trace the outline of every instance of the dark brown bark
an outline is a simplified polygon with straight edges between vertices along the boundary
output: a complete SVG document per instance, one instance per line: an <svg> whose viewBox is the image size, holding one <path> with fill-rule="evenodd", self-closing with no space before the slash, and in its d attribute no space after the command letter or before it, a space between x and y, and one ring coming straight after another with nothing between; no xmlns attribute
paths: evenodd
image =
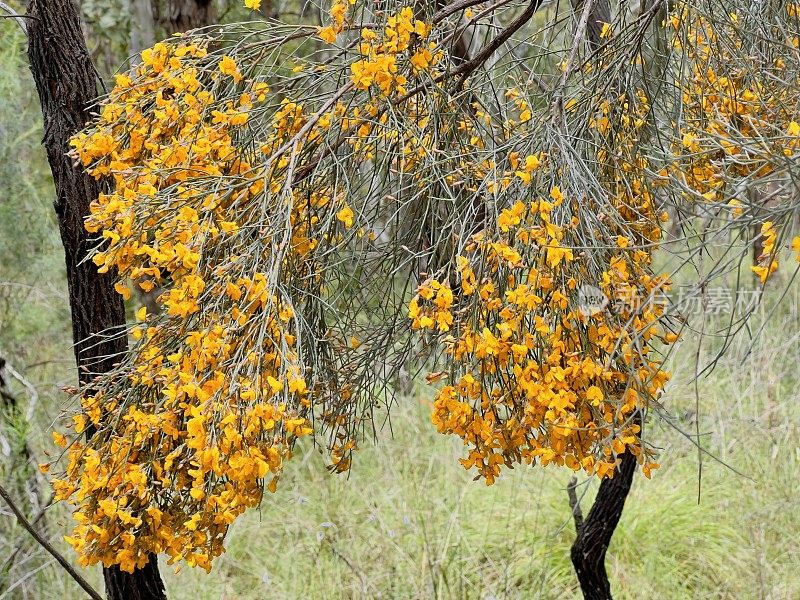
<svg viewBox="0 0 800 600"><path fill-rule="evenodd" d="M141 600L166 599L163 583L160 576L156 556L151 554L149 558L149 562L144 568L135 571L133 575L127 573L120 570L119 566L114 566L103 570L106 589L110 599ZM114 596L110 591L114 590Z"/></svg>
<svg viewBox="0 0 800 600"><path fill-rule="evenodd" d="M125 324L124 304L114 289L114 274L100 275L93 262L85 260L92 244L83 226L91 202L97 198L102 185L74 166L66 154L70 137L82 129L90 117L88 107L96 97L96 74L82 34L78 12L71 0L29 0L28 13L29 61L40 100L44 121L44 144L55 183L56 199L54 204L65 254L67 279L73 329L74 348L80 384L90 384L94 374L108 371L128 345L122 332ZM154 557L149 566L132 574L122 573L117 569L105 569L108 597L113 600L166 598ZM113 331L117 334L109 336L103 335Z"/></svg>
<svg viewBox="0 0 800 600"><path fill-rule="evenodd" d="M612 598L610 586L605 567L605 556L612 537L621 517L625 501L630 490L637 463L636 456L626 452L620 456L621 462L613 478L603 480L594 503L589 513L580 525L575 541L571 549L571 559L585 600L608 600Z"/></svg>
<svg viewBox="0 0 800 600"><path fill-rule="evenodd" d="M587 23L587 37L593 51L601 45L601 35L603 24L611 22L611 6L609 0L594 0L590 12L589 19ZM586 0L570 0L574 11L578 16L584 9L584 5Z"/></svg>
<svg viewBox="0 0 800 600"><path fill-rule="evenodd" d="M216 20L216 16L212 0L169 0L168 7L168 24L171 33L188 31L188 30L207 26L213 24Z"/></svg>
<svg viewBox="0 0 800 600"><path fill-rule="evenodd" d="M15 396L12 395L8 389L4 374L4 370L6 362L4 358L0 356L0 400L2 400L2 405L12 407L16 407L17 402Z"/></svg>

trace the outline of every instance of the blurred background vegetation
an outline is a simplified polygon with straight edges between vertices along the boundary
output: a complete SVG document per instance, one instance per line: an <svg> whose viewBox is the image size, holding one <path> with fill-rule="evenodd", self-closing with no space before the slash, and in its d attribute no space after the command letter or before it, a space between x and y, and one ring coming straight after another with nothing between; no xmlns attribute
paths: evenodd
<svg viewBox="0 0 800 600"><path fill-rule="evenodd" d="M170 598L460 598L579 598L568 551L575 534L565 490L570 475L557 469L521 468L502 476L491 489L475 481L456 463L461 451L458 441L438 435L429 420L430 390L421 383L400 400L374 445L364 445L349 476L330 477L312 445L302 444L277 493L232 526L227 551L211 572L163 569ZM649 483L638 476L608 555L612 584L621 598L800 598L800 514L794 486L800 478L800 416L797 410L800 290L794 284L778 305L785 282L771 282L748 334L741 336L712 372L694 380L695 364L707 364L724 341L685 339L669 362L674 378L665 397L667 418L651 422L647 436L662 449L660 470ZM28 68L24 36L12 20L0 19L0 358L7 360L0 432L0 478L58 548L71 520L66 506L48 507L49 492L35 465L54 450L48 434L67 397L60 389L75 382L62 250L52 209L53 186L42 147L41 114ZM75 598L80 591L51 558L26 535L3 505L0 509L0 598ZM128 4L117 0L82 2L90 47L101 75L107 80L130 52L132 20ZM247 18L238 2L216 5L219 19ZM262 11L298 16L300 9L263 3ZM584 510L588 510L597 482L581 482ZM729 315L706 315L709 331ZM89 574L99 588L100 569ZM697 432L705 453L696 448ZM166 33L156 22L157 36Z"/></svg>

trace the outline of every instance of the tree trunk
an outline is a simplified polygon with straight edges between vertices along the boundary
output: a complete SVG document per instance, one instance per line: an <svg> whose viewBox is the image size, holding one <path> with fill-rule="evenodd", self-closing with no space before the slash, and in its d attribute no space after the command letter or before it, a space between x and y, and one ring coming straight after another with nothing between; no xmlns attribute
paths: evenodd
<svg viewBox="0 0 800 600"><path fill-rule="evenodd" d="M153 600L166 598L163 583L158 569L157 556L150 554L149 563L143 568L131 574L121 571L118 565L103 570L107 594L111 600Z"/></svg>
<svg viewBox="0 0 800 600"><path fill-rule="evenodd" d="M168 12L170 33L182 32L201 27L207 26L215 22L216 17L212 0L169 0Z"/></svg>
<svg viewBox="0 0 800 600"><path fill-rule="evenodd" d="M130 42L128 50L129 55L138 55L144 49L153 46L156 40L155 27L155 21L152 4L151 0L131 0L132 8L132 20L130 38Z"/></svg>
<svg viewBox="0 0 800 600"><path fill-rule="evenodd" d="M73 331L74 349L80 384L90 384L94 375L109 370L128 345L124 334L125 316L122 298L114 290L115 273L100 275L93 262L85 260L92 244L83 225L90 203L98 197L102 185L74 166L66 154L70 137L83 128L89 117L88 107L96 98L96 75L81 31L78 13L71 0L30 0L28 12L29 61L40 100L44 121L44 143L56 188L55 208L64 249ZM155 560L153 556L148 566L131 574L113 568L104 570L108 597L112 600L153 600L166 598ZM117 335L99 337L113 330Z"/></svg>
<svg viewBox="0 0 800 600"><path fill-rule="evenodd" d="M605 556L612 537L621 517L625 501L630 490L637 463L636 457L627 451L620 456L621 462L613 478L603 480L592 508L578 530L576 538L571 549L571 559L585 600L611 600L611 590L605 567Z"/></svg>
<svg viewBox="0 0 800 600"><path fill-rule="evenodd" d="M594 0L590 12L589 19L587 23L587 35L592 51L596 50L601 44L601 36L603 25L611 22L611 8L609 0ZM585 0L571 0L572 7L576 15L580 15L584 8L584 4Z"/></svg>

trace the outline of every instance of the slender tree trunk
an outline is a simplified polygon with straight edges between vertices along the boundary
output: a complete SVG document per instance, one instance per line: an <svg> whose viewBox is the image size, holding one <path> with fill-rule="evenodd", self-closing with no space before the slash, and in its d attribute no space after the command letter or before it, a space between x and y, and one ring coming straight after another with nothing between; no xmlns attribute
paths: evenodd
<svg viewBox="0 0 800 600"><path fill-rule="evenodd" d="M151 0L131 0L132 12L132 20L128 53L131 55L138 54L144 49L153 46L156 40L155 29L155 21L152 4Z"/></svg>
<svg viewBox="0 0 800 600"><path fill-rule="evenodd" d="M637 463L636 457L626 452L620 456L621 462L613 478L603 480L594 503L589 513L577 529L577 535L571 549L571 559L585 600L611 600L612 596L605 566L605 556L612 537L621 517L625 501L630 490Z"/></svg>
<svg viewBox="0 0 800 600"><path fill-rule="evenodd" d="M168 12L170 33L183 32L212 24L216 21L216 16L212 0L169 0Z"/></svg>
<svg viewBox="0 0 800 600"><path fill-rule="evenodd" d="M164 587L158 568L157 557L151 554L147 566L130 574L120 570L118 565L103 569L106 590L110 600L154 600L166 598Z"/></svg>
<svg viewBox="0 0 800 600"><path fill-rule="evenodd" d="M29 60L41 104L44 121L44 142L56 189L56 199L54 204L65 254L69 297L73 329L74 348L80 384L90 384L95 374L110 370L120 353L126 351L127 341L122 333L125 323L124 302L114 289L114 274L100 275L93 262L85 260L92 244L83 225L90 203L98 197L102 185L75 167L67 155L69 138L82 128L90 117L88 107L96 98L96 75L81 31L78 13L71 0L30 0L28 11ZM129 575L116 568L103 570L110 600L155 600L166 598L155 560L153 556L148 566ZM115 329L117 335L99 336Z"/></svg>

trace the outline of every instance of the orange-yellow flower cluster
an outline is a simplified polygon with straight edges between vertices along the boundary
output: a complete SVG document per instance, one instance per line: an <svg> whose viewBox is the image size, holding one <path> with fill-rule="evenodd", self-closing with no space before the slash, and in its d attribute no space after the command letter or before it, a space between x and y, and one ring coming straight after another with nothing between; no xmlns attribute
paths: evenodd
<svg viewBox="0 0 800 600"><path fill-rule="evenodd" d="M165 553L171 558L210 569L211 560L220 554L227 529L237 516L260 501L264 488L273 491L295 439L313 432L305 416L310 402L306 371L297 345L298 327L291 299L272 290L269 272L239 259L235 250L250 233L243 218L261 209L265 181L280 189L281 182L255 169L235 140L256 103L265 99L269 87L263 82L244 81L234 59L225 55L216 65L207 65L205 47L178 42L175 46L161 43L142 53L143 62L132 77L122 75L96 123L73 140L75 154L95 178L111 178L110 190L93 203L85 226L104 240L92 258L102 272L118 272L117 291L127 298L132 293L125 280L156 296L160 311L150 315L142 307L132 334L136 348L115 372L100 378L82 400L82 412L74 417L76 435L90 427L95 431L88 441L71 440L67 470L54 484L58 499L75 502L75 531L68 539L80 555L81 564L118 564L126 572L145 565L150 553ZM260 260L313 280L314 263L306 256L316 243L309 233L314 208L331 202L324 192L299 196L293 206L291 236L281 249L270 243ZM285 104L273 117L272 138L264 141L267 149L291 136L303 113L296 105ZM217 101L210 87L219 78L230 78L226 85L244 86L235 100ZM232 183L220 188L220 177Z"/></svg>
<svg viewBox="0 0 800 600"><path fill-rule="evenodd" d="M736 12L721 18L712 18L700 9L682 1L677 5L664 26L674 32L673 43L687 59L688 76L682 84L682 127L673 149L674 161L663 173L672 175L685 188L684 195L688 201L700 200L709 204L716 203L733 219L759 218L759 196L771 177L774 182L785 174L787 162L795 161L800 144L800 126L797 121L800 99L797 92L799 82L796 52L768 53L745 61L740 58L750 52L746 44L751 37L743 30ZM763 284L779 265L771 251L764 252L752 269ZM791 27L781 42L787 48L799 45L800 36L791 34ZM762 233L767 243L774 242L772 224L766 225ZM777 27L774 33L783 38ZM792 11L788 4L787 10L791 17Z"/></svg>
<svg viewBox="0 0 800 600"><path fill-rule="evenodd" d="M574 261L573 251L560 245L561 231L547 220L551 203L542 201L526 205L520 203L502 212L498 221L513 222L496 242L479 237L458 260L458 282L453 290L448 282L430 278L421 285L408 310L415 329L437 333L452 364L452 383L441 389L434 403L433 421L440 432L460 435L470 450L462 465L475 469L490 485L500 473L500 467L518 462L564 465L603 477L613 477L616 457L628 448L640 455L646 472L654 466L640 449L640 424L631 416L659 392L668 377L657 361L647 359L648 345L656 336L663 307L647 300L653 291L663 288L664 280L645 275L650 258L644 251L616 251L598 287L610 297L622 297L632 306L638 299L643 304L638 311L625 307L614 316L601 309L592 313L576 304L578 267Z"/></svg>
<svg viewBox="0 0 800 600"><path fill-rule="evenodd" d="M612 121L618 151L612 156L599 149L598 158L609 173L603 203L585 197L571 197L558 185L529 202L518 200L500 211L490 225L476 234L451 266L422 282L408 307L413 329L444 349L449 369L430 378L435 380L446 374L450 381L439 391L433 406L433 422L440 432L462 437L468 453L461 463L491 485L503 467L520 463L555 464L603 477L613 477L621 453L628 451L636 455L645 475L658 466L641 437L642 418L669 378L652 348L673 343L678 337L664 328L665 306L660 297L668 288L668 279L651 273L651 252L661 233L658 214L644 175L648 163L636 150L648 105L645 93L638 90L635 111L625 98L601 102L604 136ZM555 169L543 152L521 157L515 152L508 156L509 167L490 191L507 191L532 186L535 175L546 181ZM586 222L596 222L597 215L611 209L616 215L593 234L602 238L585 250ZM613 175L621 171L626 173L626 181ZM599 272L588 269L588 262L598 266ZM587 305L586 295L598 297ZM597 129L595 116L590 128Z"/></svg>
<svg viewBox="0 0 800 600"><path fill-rule="evenodd" d="M402 54L410 49L413 35L418 45L427 38L431 30L430 26L422 21L413 19L413 10L409 7L404 7L395 15L389 16L381 37L369 29L362 30L362 40L358 47L359 53L364 57L351 65L352 80L357 88L365 90L375 85L382 96L388 96L394 92L401 95L406 93L407 77L398 72L398 60ZM435 61L430 49L423 45L410 55L409 61L416 73L428 68Z"/></svg>

